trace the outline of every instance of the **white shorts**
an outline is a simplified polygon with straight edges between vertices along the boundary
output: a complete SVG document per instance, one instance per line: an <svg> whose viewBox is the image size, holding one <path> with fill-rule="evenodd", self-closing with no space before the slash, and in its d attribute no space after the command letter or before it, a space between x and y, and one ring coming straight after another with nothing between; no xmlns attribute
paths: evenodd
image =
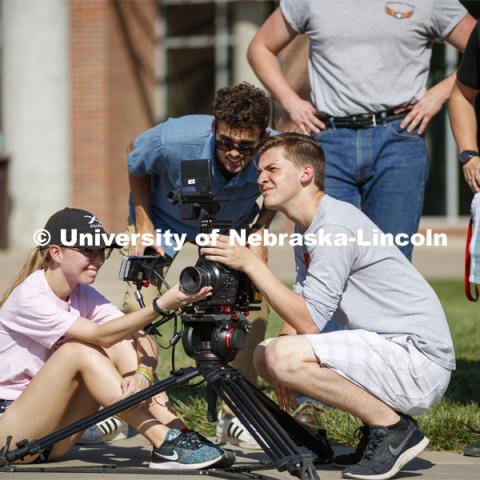
<svg viewBox="0 0 480 480"><path fill-rule="evenodd" d="M305 335L311 345L316 356L322 365L328 367L357 385L374 395L395 410L410 415L418 415L424 412L443 396L449 384L451 372L433 362L417 349L408 335L387 339L376 333L360 330L342 330L328 333Z"/></svg>

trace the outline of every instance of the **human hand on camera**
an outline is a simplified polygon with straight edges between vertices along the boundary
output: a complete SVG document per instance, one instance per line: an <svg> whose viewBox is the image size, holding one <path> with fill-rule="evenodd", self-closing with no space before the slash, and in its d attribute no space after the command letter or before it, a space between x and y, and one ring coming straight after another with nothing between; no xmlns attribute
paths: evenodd
<svg viewBox="0 0 480 480"><path fill-rule="evenodd" d="M297 406L297 399L296 401L297 392L279 383L275 383L271 386L273 386L279 407L287 411Z"/></svg>
<svg viewBox="0 0 480 480"><path fill-rule="evenodd" d="M265 230L262 228L252 232L251 231L251 235L253 233L260 236L261 241L260 245L249 245L249 249L251 253L255 254L254 255L265 263L269 262L268 261L268 250L264 244L264 234Z"/></svg>
<svg viewBox="0 0 480 480"><path fill-rule="evenodd" d="M176 310L180 308L202 300L212 295L213 288L210 286L202 287L198 292L191 294L182 291L179 283L177 283L164 293L157 302L160 308L167 310Z"/></svg>
<svg viewBox="0 0 480 480"><path fill-rule="evenodd" d="M147 225L143 226L135 226L135 234L137 235L135 245L132 242L129 247L129 255L134 256L141 256L146 255L145 251L147 248L154 251L147 254L152 255L166 256L164 249L157 245L151 245L145 246L142 241L143 235L149 234L147 235L151 236L152 234L155 239L155 230L153 225L150 221Z"/></svg>
<svg viewBox="0 0 480 480"><path fill-rule="evenodd" d="M473 193L480 192L480 157L472 157L467 163L463 165L463 169L464 177L468 185L471 189Z"/></svg>
<svg viewBox="0 0 480 480"><path fill-rule="evenodd" d="M146 247L143 245L130 245L129 250L129 255L135 256L152 255L156 255L164 257L166 253L160 246L154 245ZM145 252L146 248L153 250L153 252L151 251L147 253Z"/></svg>
<svg viewBox="0 0 480 480"><path fill-rule="evenodd" d="M212 240L211 246L203 247L201 248L200 252L207 260L221 263L233 269L245 272L259 259L250 249L245 246L240 245L236 243L232 244L229 236L219 235L215 241Z"/></svg>
<svg viewBox="0 0 480 480"><path fill-rule="evenodd" d="M318 113L313 105L308 101L304 100L297 96L295 96L283 105L287 111L291 119L298 127L303 134L308 135L312 133L317 133L327 128L326 127L325 123L320 120L317 115Z"/></svg>

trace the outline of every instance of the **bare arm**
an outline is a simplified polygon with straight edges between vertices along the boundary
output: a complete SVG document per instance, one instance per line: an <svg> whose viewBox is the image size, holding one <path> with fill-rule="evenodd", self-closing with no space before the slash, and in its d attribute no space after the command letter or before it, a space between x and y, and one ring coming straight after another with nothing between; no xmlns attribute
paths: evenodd
<svg viewBox="0 0 480 480"><path fill-rule="evenodd" d="M286 21L280 9L278 7L262 26L250 44L247 53L247 57L253 69L266 88L270 91L286 110L294 123L298 126L303 133L317 132L326 127L316 115L316 108L309 102L304 100L296 93L283 74L277 56L285 46L289 44L297 34Z"/></svg>
<svg viewBox="0 0 480 480"><path fill-rule="evenodd" d="M449 98L456 80L456 71L429 89L418 103L414 105L402 122L401 127L406 129L410 132L417 128L420 135L424 133L431 120L441 109L444 104ZM471 15L467 14L456 26L446 38L447 42L461 52L464 51L471 33L476 24L476 20ZM396 110L401 111L402 109Z"/></svg>
<svg viewBox="0 0 480 480"><path fill-rule="evenodd" d="M151 304L139 310L99 325L85 318L80 317L74 323L67 332L68 337L103 347L109 347L121 340L130 337L150 323L157 317L157 316ZM171 288L156 301L160 308L166 310L175 310L181 307L192 303L211 295L211 287L202 288L197 294L186 294L180 291L178 284Z"/></svg>
<svg viewBox="0 0 480 480"><path fill-rule="evenodd" d="M300 334L309 333L317 333L320 331L313 321L307 308L305 301L302 296L294 292L283 284L271 271L266 264L257 259L248 263L244 270L247 275L251 278L255 285L262 293L272 307L284 321Z"/></svg>
<svg viewBox="0 0 480 480"><path fill-rule="evenodd" d="M151 197L150 176L146 175L137 177L129 173L129 178L130 188L133 200L135 212L135 227L136 233L142 234L147 233L152 234L155 229L151 217ZM139 241L137 244L130 246L130 255L143 255L145 248ZM151 246L163 256L165 252L160 246Z"/></svg>
<svg viewBox="0 0 480 480"><path fill-rule="evenodd" d="M239 245L230 245L228 237L219 237L216 247L202 247L201 252L210 261L218 261L232 268L245 272L266 298L268 302L284 321L300 334L309 333L318 333L319 329L314 322L307 308L304 298L287 287L273 274L266 264L247 248Z"/></svg>
<svg viewBox="0 0 480 480"><path fill-rule="evenodd" d="M478 151L477 134L477 121L474 106L474 102L477 95L478 91L464 85L457 81L452 93L449 104L449 114L452 131L457 145L460 152L466 150ZM463 166L463 171L465 179L472 191L476 193L480 191L480 157L474 157Z"/></svg>

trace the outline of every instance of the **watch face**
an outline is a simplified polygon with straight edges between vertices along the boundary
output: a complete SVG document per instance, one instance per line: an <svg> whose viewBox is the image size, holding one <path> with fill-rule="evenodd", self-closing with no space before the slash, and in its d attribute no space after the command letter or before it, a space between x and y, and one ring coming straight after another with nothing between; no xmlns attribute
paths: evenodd
<svg viewBox="0 0 480 480"><path fill-rule="evenodd" d="M467 163L470 159L474 157L479 156L479 152L467 150L462 152L461 152L458 157L459 162L463 165Z"/></svg>

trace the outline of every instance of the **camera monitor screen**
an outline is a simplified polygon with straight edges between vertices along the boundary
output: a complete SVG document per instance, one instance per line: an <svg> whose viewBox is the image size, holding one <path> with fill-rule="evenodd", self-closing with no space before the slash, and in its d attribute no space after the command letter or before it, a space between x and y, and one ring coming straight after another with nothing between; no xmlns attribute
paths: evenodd
<svg viewBox="0 0 480 480"><path fill-rule="evenodd" d="M199 196L211 193L211 180L210 161L207 159L201 159L199 160L190 160L181 162L181 171L182 193L189 196Z"/></svg>

